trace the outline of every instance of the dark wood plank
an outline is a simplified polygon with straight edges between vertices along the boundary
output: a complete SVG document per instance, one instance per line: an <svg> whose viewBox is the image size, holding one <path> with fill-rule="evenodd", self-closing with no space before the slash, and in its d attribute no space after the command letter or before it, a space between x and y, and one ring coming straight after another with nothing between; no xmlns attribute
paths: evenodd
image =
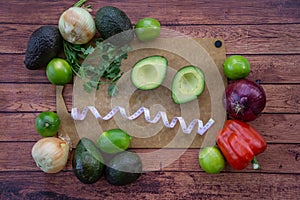
<svg viewBox="0 0 300 200"><path fill-rule="evenodd" d="M300 115L290 114L262 114L258 119L254 121L249 123L262 134L265 139L269 143L300 143L299 133L300 131ZM38 113L0 113L0 127L6 127L2 131L0 135L0 141L5 142L28 141L35 141L41 138L36 131L34 125L35 119ZM19 128L22 127L22 129Z"/></svg>
<svg viewBox="0 0 300 200"><path fill-rule="evenodd" d="M249 76L249 79L254 80L261 80L262 83L300 83L300 67L298 67L298 63L300 63L300 55L244 55L250 62L252 71ZM0 54L0 65L2 72L0 75L0 82L19 83L47 83L49 82L45 74L45 69L35 70L28 70L23 63L24 59L24 55L14 54Z"/></svg>
<svg viewBox="0 0 300 200"><path fill-rule="evenodd" d="M2 102L0 106L2 108L1 111L9 111L13 112L20 111L30 111L30 112L51 110L54 111L56 110L55 93L55 86L51 84L0 84L0 90L1 94L0 101ZM71 96L72 90L71 85L66 85L66 92L67 96L66 101L68 105L71 105Z"/></svg>
<svg viewBox="0 0 300 200"><path fill-rule="evenodd" d="M45 68L44 68L37 70L28 70L25 66L24 62L25 56L24 54L0 54L0 68L1 66L0 81L2 82L17 83L21 83L42 82L47 83L49 82L46 76Z"/></svg>
<svg viewBox="0 0 300 200"><path fill-rule="evenodd" d="M131 149L138 153L139 153L142 159L145 171L161 170L162 171L202 171L199 166L198 157L199 149L162 149L158 155L154 152L159 149ZM269 173L300 173L300 143L298 139L298 144L268 144L267 150L263 153L257 156L257 158L261 166L260 172ZM39 170L36 166L31 156L31 149L35 142L11 142L9 143L1 143L0 149L2 153L0 154L1 162L0 171L34 171ZM252 168L251 163L247 168L239 172L256 172ZM228 164L223 172L238 172L237 170L233 170ZM65 170L72 170L71 161L69 160ZM166 158L173 158L170 161ZM70 154L70 159L73 157Z"/></svg>
<svg viewBox="0 0 300 200"><path fill-rule="evenodd" d="M18 141L36 141L41 138L35 129L35 120L36 116L40 113L0 113L0 127L6 127L4 128L3 128L0 136L0 140L1 142Z"/></svg>
<svg viewBox="0 0 300 200"><path fill-rule="evenodd" d="M300 15L299 13L300 5L298 1L270 0L243 1L229 0L225 3L221 3L217 0L205 1L199 1L189 0L185 1L175 0L168 2L152 0L145 0L117 1L103 0L99 1L93 0L89 0L88 4L92 5L93 10L92 14L95 15L95 13L100 7L108 5L115 6L125 11L134 24L140 19L146 17L154 17L159 19L162 24L244 24L289 23L299 23ZM21 23L44 24L56 24L62 12L74 4L77 0L61 1L46 1L38 2L31 0L25 2L14 0L7 4L3 4L0 9L0 23ZM23 12L31 10L35 12Z"/></svg>
<svg viewBox="0 0 300 200"><path fill-rule="evenodd" d="M251 72L248 78L254 80L261 80L262 83L300 83L300 68L297 63L300 63L300 55L273 55L269 56L259 55L246 55L245 57L249 60L251 67Z"/></svg>
<svg viewBox="0 0 300 200"><path fill-rule="evenodd" d="M300 143L300 139L299 135L300 129L300 116L297 114L262 114L260 117L253 121L248 123L251 125L258 131L261 133L267 142L276 143Z"/></svg>
<svg viewBox="0 0 300 200"><path fill-rule="evenodd" d="M191 37L207 38L222 38L225 42L226 52L230 54L294 54L299 53L300 49L299 42L300 24L296 24L290 25L284 24L282 25L229 25L225 26L215 25L206 26L208 25L198 26L175 26L170 28L182 33Z"/></svg>
<svg viewBox="0 0 300 200"><path fill-rule="evenodd" d="M300 92L296 92L300 90L300 85L263 85L263 87L266 93L267 98L267 102L266 107L263 112L274 113L272 112L291 113L298 113L299 115L300 109L300 100L299 102L300 96Z"/></svg>
<svg viewBox="0 0 300 200"><path fill-rule="evenodd" d="M68 199L107 199L111 200L116 199L283 199L296 200L300 195L299 184L300 176L293 174L255 174L255 176L246 173L224 173L217 175L212 175L196 172L154 172L143 174L135 183L121 187L109 185L103 177L96 184L86 185L79 182L71 172L55 174L45 174L38 172L12 172L8 173L0 173L0 177L1 199L31 199L35 198Z"/></svg>
<svg viewBox="0 0 300 200"><path fill-rule="evenodd" d="M34 111L56 110L55 93L55 86L50 84L6 84L2 83L4 84L0 84L0 91L2 95L0 97L1 104L0 105L0 111L10 112L21 111L31 112ZM263 112L272 113L300 113L300 101L299 103L300 96L300 92L294 92L300 90L300 85L295 85L283 84L281 85L262 85L266 93L267 99L267 105ZM66 87L64 92L66 104L69 110L71 109L72 95L72 85L68 84Z"/></svg>
<svg viewBox="0 0 300 200"><path fill-rule="evenodd" d="M167 149L158 157L143 160L150 167L160 168L160 172L145 172L138 181L128 186L121 187L111 186L103 178L93 185L85 185L79 182L71 171L71 155L67 166L62 173L54 174L44 174L37 168L30 154L34 142L41 138L34 129L34 119L40 111L55 110L55 87L48 82L43 70L29 71L24 67L23 62L27 41L31 33L40 26L49 24L56 25L60 14L78 0L59 1L13 0L0 6L0 68L0 125L1 129L0 140L0 199L293 199L299 199L300 195L299 185L300 179L300 143L299 139L300 123L299 69L300 53L300 2L293 0L267 0L245 1L229 0L225 3L218 0L204 1L186 1L174 0L167 2L136 0L128 1L112 0L88 0L94 9L92 15L103 5L114 5L124 10L132 20L133 24L143 17L154 17L160 20L164 28L172 29L192 37L211 37L224 39L228 56L232 54L244 54L249 60L253 69L249 77L252 81L260 79L267 94L267 105L261 117L250 123L261 133L268 143L268 149L257 157L263 170L257 171L252 170L250 164L245 170L237 171L227 166L221 174L211 175L204 173L200 168L198 162L198 149L189 149L170 165L164 166L164 157L181 154L178 149ZM72 103L72 85L68 84L64 94L69 111ZM134 149L140 154L154 151L154 149ZM160 157L161 163L152 162Z"/></svg>
<svg viewBox="0 0 300 200"><path fill-rule="evenodd" d="M177 31L191 37L208 38L220 38L224 39L227 53L232 54L299 54L300 50L299 40L300 42L300 23L298 24L286 24L280 25L276 24L272 25L215 25L177 26L163 27ZM8 24L3 24L0 28L2 35L0 39L0 53L25 53L27 42L32 32L41 25L30 25Z"/></svg>
<svg viewBox="0 0 300 200"><path fill-rule="evenodd" d="M33 31L40 27L41 25L33 25L27 26L29 25L11 24L2 24L0 28L1 35L0 40L1 43L0 48L0 53L25 53L27 45L29 38Z"/></svg>

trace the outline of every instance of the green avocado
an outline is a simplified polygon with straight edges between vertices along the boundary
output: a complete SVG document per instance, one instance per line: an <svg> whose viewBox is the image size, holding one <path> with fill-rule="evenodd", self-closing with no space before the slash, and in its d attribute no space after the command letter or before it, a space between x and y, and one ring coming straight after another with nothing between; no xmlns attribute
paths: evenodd
<svg viewBox="0 0 300 200"><path fill-rule="evenodd" d="M24 63L27 68L31 70L37 69L39 68L46 67L50 60L57 56L57 55L63 48L63 39L60 33L58 28L54 26L41 26L41 27L34 31L31 35L28 41L25 55L25 59Z"/></svg>
<svg viewBox="0 0 300 200"><path fill-rule="evenodd" d="M172 89L171 87L173 101L177 104L180 104L189 102L195 99L203 92L205 85L204 75L201 69L195 66L189 65L191 66L187 66L183 67L177 71L172 82Z"/></svg>
<svg viewBox="0 0 300 200"><path fill-rule="evenodd" d="M73 171L75 175L81 182L86 184L90 184L94 183L100 179L102 175L104 170L103 159L98 148L96 146L90 139L86 138L82 138L79 142L76 148L72 162L72 165Z"/></svg>
<svg viewBox="0 0 300 200"><path fill-rule="evenodd" d="M122 45L127 44L133 39L134 35L132 24L129 18L124 11L123 11L118 8L111 6L105 6L101 8L96 12L95 22L96 26L96 27L99 32L101 37L105 40L109 38L110 38L112 44L118 45L116 44ZM116 37L111 37L114 36Z"/></svg>
<svg viewBox="0 0 300 200"><path fill-rule="evenodd" d="M142 162L140 157L136 153L127 151L125 151L119 154L118 154L113 158L109 162L106 168L105 173L106 180L111 184L114 185L126 185L131 183L135 181L141 176L142 170Z"/></svg>
<svg viewBox="0 0 300 200"><path fill-rule="evenodd" d="M147 90L154 89L160 86L164 80L167 72L168 62L166 58L162 56L154 55L155 56L150 56L142 59L137 62L133 67L133 68L131 72L131 80L134 86L142 90Z"/></svg>

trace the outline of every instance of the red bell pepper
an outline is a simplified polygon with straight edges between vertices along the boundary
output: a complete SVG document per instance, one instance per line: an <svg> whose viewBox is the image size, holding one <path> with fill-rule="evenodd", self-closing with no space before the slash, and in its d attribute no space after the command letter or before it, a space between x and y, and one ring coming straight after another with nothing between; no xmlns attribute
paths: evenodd
<svg viewBox="0 0 300 200"><path fill-rule="evenodd" d="M227 120L222 130L219 131L217 137L217 143L221 151L229 164L235 169L240 170L245 168L252 160L256 161L255 156L261 153L266 149L267 145L265 141L261 135L247 123L236 120Z"/></svg>

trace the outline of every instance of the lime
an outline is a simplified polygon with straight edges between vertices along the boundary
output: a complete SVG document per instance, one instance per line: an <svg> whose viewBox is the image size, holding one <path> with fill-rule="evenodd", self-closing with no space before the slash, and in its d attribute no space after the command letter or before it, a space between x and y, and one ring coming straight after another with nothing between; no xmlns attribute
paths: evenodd
<svg viewBox="0 0 300 200"><path fill-rule="evenodd" d="M225 165L225 161L223 156L220 150L215 146L210 146L206 147L199 152L199 163L201 168L206 172L210 174L213 174L220 173L220 171L224 169Z"/></svg>
<svg viewBox="0 0 300 200"><path fill-rule="evenodd" d="M35 127L37 131L41 136L45 137L49 137L54 136L57 132L59 128L60 124L60 120L57 114L51 111L46 111L41 113L36 117L35 122Z"/></svg>
<svg viewBox="0 0 300 200"><path fill-rule="evenodd" d="M227 78L235 80L240 79L247 77L251 70L250 68L250 64L246 58L240 55L232 55L226 59L223 65L224 73Z"/></svg>
<svg viewBox="0 0 300 200"><path fill-rule="evenodd" d="M140 20L139 20L136 25L135 28L135 32L138 39L145 42L148 41L150 41L156 39L160 34L160 25L159 21L153 18L144 18Z"/></svg>
<svg viewBox="0 0 300 200"><path fill-rule="evenodd" d="M48 64L46 68L46 74L48 79L52 84L59 85L64 85L70 82L72 78L72 69L68 62L65 60L61 58L53 58Z"/></svg>
<svg viewBox="0 0 300 200"><path fill-rule="evenodd" d="M111 129L104 132L98 137L97 142L97 143L99 147L103 152L112 154L121 152L125 150L129 147L131 140L131 136L129 135L124 131L120 129Z"/></svg>

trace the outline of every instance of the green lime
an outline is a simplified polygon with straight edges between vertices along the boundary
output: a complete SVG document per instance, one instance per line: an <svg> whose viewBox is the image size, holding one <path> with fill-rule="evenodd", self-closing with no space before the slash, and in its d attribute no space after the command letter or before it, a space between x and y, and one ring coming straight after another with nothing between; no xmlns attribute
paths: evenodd
<svg viewBox="0 0 300 200"><path fill-rule="evenodd" d="M54 136L57 132L59 128L60 124L60 120L57 114L51 111L46 111L41 113L36 117L35 122L35 127L37 131L41 136L45 137L49 137Z"/></svg>
<svg viewBox="0 0 300 200"><path fill-rule="evenodd" d="M148 41L150 41L156 39L160 34L160 25L159 21L153 18L144 18L140 20L139 20L136 25L135 28L135 32L138 39L145 42Z"/></svg>
<svg viewBox="0 0 300 200"><path fill-rule="evenodd" d="M213 146L209 146L207 147L206 147L199 152L199 163L201 168L206 172L210 174L213 174L220 173L220 171L224 169L225 165L225 161L223 156L221 152L217 147Z"/></svg>
<svg viewBox="0 0 300 200"><path fill-rule="evenodd" d="M235 80L240 79L247 77L251 70L249 61L244 57L240 55L232 55L226 59L223 65L224 73L227 78Z"/></svg>
<svg viewBox="0 0 300 200"><path fill-rule="evenodd" d="M131 140L131 136L129 135L124 131L120 129L111 129L104 132L98 137L97 142L97 143L99 147L103 152L112 154L121 152L125 150L129 147Z"/></svg>
<svg viewBox="0 0 300 200"><path fill-rule="evenodd" d="M72 69L68 62L66 60L59 58L53 58L48 64L46 68L46 74L48 79L52 84L59 85L64 85L70 82L72 78Z"/></svg>

